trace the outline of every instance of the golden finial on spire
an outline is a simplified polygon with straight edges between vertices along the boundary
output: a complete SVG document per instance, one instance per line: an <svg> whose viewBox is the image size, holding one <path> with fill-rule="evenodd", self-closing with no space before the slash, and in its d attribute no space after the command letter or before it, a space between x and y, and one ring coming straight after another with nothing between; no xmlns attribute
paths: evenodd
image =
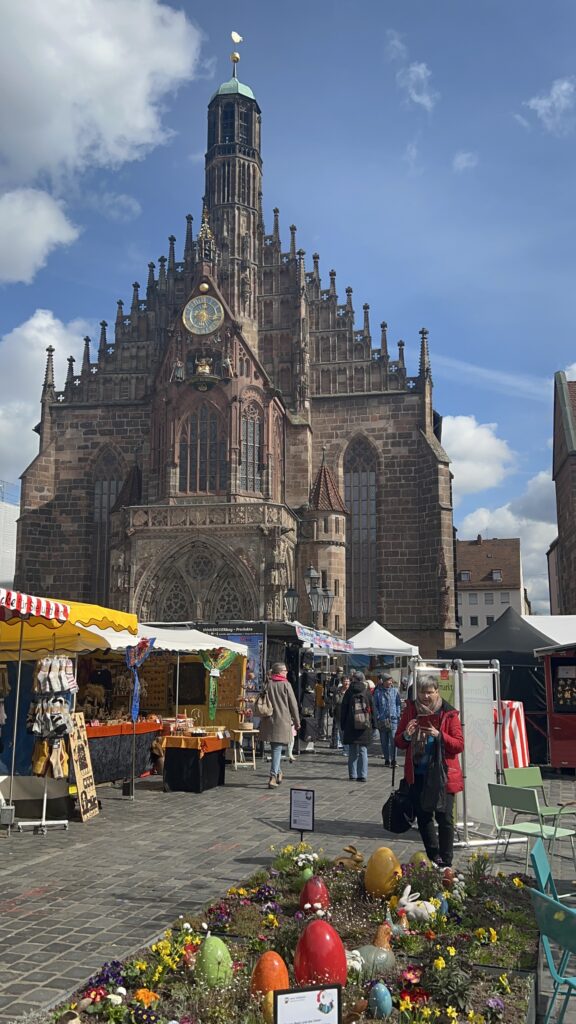
<svg viewBox="0 0 576 1024"><path fill-rule="evenodd" d="M231 61L233 66L233 78L237 78L236 66L240 60L240 53L237 51L233 51L230 56ZM234 44L238 44L243 42L243 38L240 34L235 31L231 31L231 38Z"/></svg>

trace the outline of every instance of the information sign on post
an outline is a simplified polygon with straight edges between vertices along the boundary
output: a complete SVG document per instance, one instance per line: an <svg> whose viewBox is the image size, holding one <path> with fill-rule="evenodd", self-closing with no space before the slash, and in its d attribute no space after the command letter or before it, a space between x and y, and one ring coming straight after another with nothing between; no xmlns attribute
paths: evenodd
<svg viewBox="0 0 576 1024"><path fill-rule="evenodd" d="M304 832L314 832L314 798L315 794L314 790L306 789L290 788L290 829L295 830L300 832L302 841Z"/></svg>
<svg viewBox="0 0 576 1024"><path fill-rule="evenodd" d="M78 802L82 821L86 821L99 813L98 800L94 781L84 716L82 713L76 713L71 715L75 730L70 734L71 757L74 765L76 785L78 796Z"/></svg>
<svg viewBox="0 0 576 1024"><path fill-rule="evenodd" d="M337 985L328 985L324 987L308 987L292 990L278 991L274 992L274 1024L341 1024L341 987Z"/></svg>

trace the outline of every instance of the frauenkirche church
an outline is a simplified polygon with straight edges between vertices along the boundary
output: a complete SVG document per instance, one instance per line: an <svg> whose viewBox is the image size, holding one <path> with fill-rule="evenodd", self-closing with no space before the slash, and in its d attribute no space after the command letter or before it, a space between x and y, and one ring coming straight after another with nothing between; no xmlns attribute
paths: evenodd
<svg viewBox="0 0 576 1024"><path fill-rule="evenodd" d="M103 320L97 345L86 338L81 368L70 358L62 389L54 380L53 351L49 348L41 401L39 454L23 474L15 586L26 591L96 602L136 612L141 620L211 622L284 619L283 595L291 585L300 592L299 619L310 621L303 574L312 564L335 599L322 625L348 636L375 619L431 657L456 638L451 480L448 458L441 445L441 418L434 412L427 330L421 330L418 374L408 375L402 341L391 351L384 322L373 336L367 303L357 323L351 287L340 301L334 269L323 282L317 252L308 266L292 225L288 244L282 245L278 210L274 209L271 233L266 233L262 207L261 110L251 89L238 80L235 54L232 75L209 101L204 206L198 232L188 214L181 261L176 258L176 238L170 235L168 256L149 264L145 289L135 282L129 309L119 300L113 332Z"/></svg>

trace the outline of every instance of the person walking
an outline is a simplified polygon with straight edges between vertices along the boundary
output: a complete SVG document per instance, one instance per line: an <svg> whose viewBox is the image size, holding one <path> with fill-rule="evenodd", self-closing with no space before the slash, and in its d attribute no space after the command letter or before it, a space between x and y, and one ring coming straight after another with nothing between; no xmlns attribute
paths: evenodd
<svg viewBox="0 0 576 1024"><path fill-rule="evenodd" d="M327 739L328 706L326 700L326 687L321 673L317 673L315 687L315 715L318 732L318 739L323 740Z"/></svg>
<svg viewBox="0 0 576 1024"><path fill-rule="evenodd" d="M332 712L333 714L333 724L332 741L331 746L342 751L345 756L348 756L348 749L343 743L341 720L341 715L342 703L345 695L349 688L350 680L348 676L343 676L342 681L334 695Z"/></svg>
<svg viewBox="0 0 576 1024"><path fill-rule="evenodd" d="M401 702L399 692L394 686L392 676L386 673L379 676L373 696L374 712L376 723L379 734L382 753L385 760L385 766L396 766L395 747L394 739L401 713Z"/></svg>
<svg viewBox="0 0 576 1024"><path fill-rule="evenodd" d="M418 678L415 688L415 699L408 700L400 719L395 737L395 746L406 751L404 776L409 785L420 835L429 859L444 866L452 866L454 837L454 795L464 789L464 781L458 755L464 751L464 740L458 711L441 697L435 675ZM446 772L445 787L434 797L436 807L429 807L426 789L427 775L440 757ZM434 747L439 743L440 749Z"/></svg>
<svg viewBox="0 0 576 1024"><path fill-rule="evenodd" d="M363 672L355 672L352 677L350 686L344 696L341 707L341 725L344 744L348 745L348 767L349 779L353 781L366 782L368 774L368 749L375 726L373 703Z"/></svg>
<svg viewBox="0 0 576 1024"><path fill-rule="evenodd" d="M287 669L285 663L277 662L271 666L266 692L272 706L272 715L261 718L259 726L260 739L269 742L271 747L271 764L268 788L274 788L282 782L281 759L283 746L288 746L292 733L292 724L299 730L300 722L298 707L292 686L287 679Z"/></svg>

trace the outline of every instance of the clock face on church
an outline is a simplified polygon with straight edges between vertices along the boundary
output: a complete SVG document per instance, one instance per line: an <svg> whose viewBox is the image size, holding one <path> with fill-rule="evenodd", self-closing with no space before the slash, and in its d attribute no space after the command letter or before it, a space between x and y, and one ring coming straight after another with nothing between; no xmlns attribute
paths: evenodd
<svg viewBox="0 0 576 1024"><path fill-rule="evenodd" d="M182 316L184 324L188 331L196 335L208 335L215 331L222 325L224 318L224 310L222 304L213 296L200 295L191 299L185 307Z"/></svg>

